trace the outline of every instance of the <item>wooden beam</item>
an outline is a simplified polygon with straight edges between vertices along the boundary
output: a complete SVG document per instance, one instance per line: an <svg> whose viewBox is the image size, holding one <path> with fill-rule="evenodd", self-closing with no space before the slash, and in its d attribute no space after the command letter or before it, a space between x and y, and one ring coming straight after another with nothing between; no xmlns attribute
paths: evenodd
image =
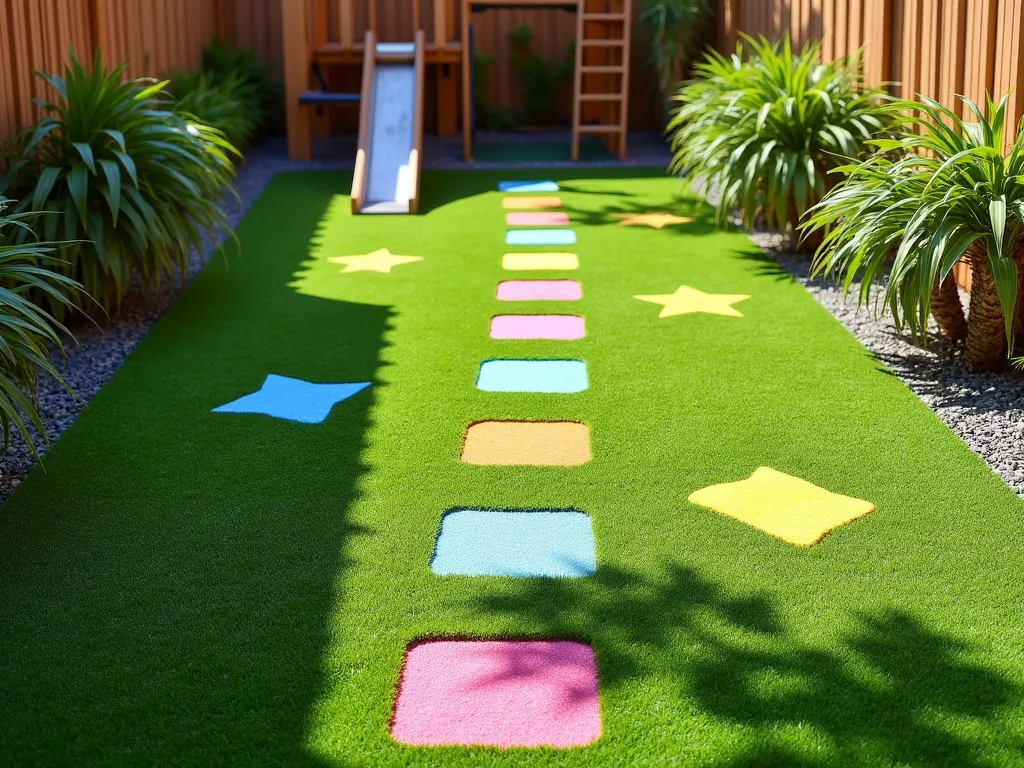
<svg viewBox="0 0 1024 768"><path fill-rule="evenodd" d="M446 4L445 0L434 0L433 7L433 41L436 46L440 48L444 47L447 41L447 33Z"/></svg>
<svg viewBox="0 0 1024 768"><path fill-rule="evenodd" d="M423 97L425 74L425 34L423 30L416 30L415 35L416 52L414 66L415 88L414 92L413 145L409 160L410 172L412 176L410 184L412 195L409 201L409 211L414 214L418 211L420 179L422 158L423 116Z"/></svg>
<svg viewBox="0 0 1024 768"><path fill-rule="evenodd" d="M472 98L471 87L473 58L470 46L469 30L471 19L471 0L463 0L461 17L463 50L462 63L462 84L463 92L462 96L463 146L464 161L469 163L472 159L472 117L471 113L472 105Z"/></svg>
<svg viewBox="0 0 1024 768"><path fill-rule="evenodd" d="M365 32L365 48L362 81L358 144L350 199L352 214L358 214L362 206L366 180L367 159L370 147L370 119L373 108L373 85L376 56L376 35L372 29Z"/></svg>
<svg viewBox="0 0 1024 768"><path fill-rule="evenodd" d="M308 87L310 65L310 53L307 42L307 25L306 21L307 3L303 0L280 0L283 50L283 63L289 158L296 160L310 160L312 151L310 109L299 104L299 97Z"/></svg>

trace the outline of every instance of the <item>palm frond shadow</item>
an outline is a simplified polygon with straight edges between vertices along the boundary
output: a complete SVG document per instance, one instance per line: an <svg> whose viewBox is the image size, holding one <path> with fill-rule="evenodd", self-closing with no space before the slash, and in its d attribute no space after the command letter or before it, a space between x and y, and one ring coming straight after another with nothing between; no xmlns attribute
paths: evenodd
<svg viewBox="0 0 1024 768"><path fill-rule="evenodd" d="M737 595L682 564L668 564L659 578L625 569L603 565L586 583L561 580L530 580L501 593L478 597L474 606L483 613L527 616L531 625L550 636L587 637L587 630L599 626L601 634L593 640L599 654L602 686L613 688L641 679L673 679L680 694L691 698L699 711L742 729L749 735L735 755L717 755L716 765L864 764L866 760L913 766L942 764L973 765L982 763L976 744L965 735L962 719L990 720L993 734L999 732L998 715L1024 696L1024 687L976 660L967 642L943 634L906 610L890 607L855 615L854 628L829 647L810 646L783 625L774 598L766 594ZM821 735L821 748L811 759L784 738L784 731L800 727Z"/></svg>

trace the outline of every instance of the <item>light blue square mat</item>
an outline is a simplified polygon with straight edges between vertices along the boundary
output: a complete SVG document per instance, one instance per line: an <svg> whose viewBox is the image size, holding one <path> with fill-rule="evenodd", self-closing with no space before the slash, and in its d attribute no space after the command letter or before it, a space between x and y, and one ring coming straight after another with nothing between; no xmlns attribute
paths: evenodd
<svg viewBox="0 0 1024 768"><path fill-rule="evenodd" d="M442 519L431 567L437 575L527 577L585 577L593 574L596 566L593 534L589 515L575 510L498 510L462 509L447 512Z"/></svg>
<svg viewBox="0 0 1024 768"><path fill-rule="evenodd" d="M570 229L524 229L522 230L507 230L505 239L507 245L530 246L561 246L572 245L576 243L576 233Z"/></svg>
<svg viewBox="0 0 1024 768"><path fill-rule="evenodd" d="M490 392L555 393L575 393L588 389L587 367L585 361L575 360L489 360L481 364L477 380L478 389Z"/></svg>

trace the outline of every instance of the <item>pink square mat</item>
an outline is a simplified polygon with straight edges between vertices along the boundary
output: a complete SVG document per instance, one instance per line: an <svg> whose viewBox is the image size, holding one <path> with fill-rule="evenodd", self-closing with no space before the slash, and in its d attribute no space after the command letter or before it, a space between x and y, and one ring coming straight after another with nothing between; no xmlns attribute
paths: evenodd
<svg viewBox="0 0 1024 768"><path fill-rule="evenodd" d="M536 339L571 340L584 338L584 322L582 317L574 315L497 315L491 318L490 337L496 339L515 339L519 340Z"/></svg>
<svg viewBox="0 0 1024 768"><path fill-rule="evenodd" d="M506 226L563 226L569 224L569 217L567 213L563 212L517 212L506 214Z"/></svg>
<svg viewBox="0 0 1024 768"><path fill-rule="evenodd" d="M601 736L595 655L591 646L575 641L433 641L416 644L407 651L390 732L395 741L413 745L482 745L504 747L567 747L587 745Z"/></svg>
<svg viewBox="0 0 1024 768"><path fill-rule="evenodd" d="M573 301L581 299L581 286L579 282L574 280L513 280L500 282L497 288L497 299L504 301L527 301L540 300L563 301Z"/></svg>

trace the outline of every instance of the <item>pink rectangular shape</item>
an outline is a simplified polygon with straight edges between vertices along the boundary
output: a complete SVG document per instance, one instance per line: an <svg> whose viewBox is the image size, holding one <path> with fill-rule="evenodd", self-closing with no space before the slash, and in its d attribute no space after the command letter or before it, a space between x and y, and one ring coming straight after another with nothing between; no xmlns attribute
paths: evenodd
<svg viewBox="0 0 1024 768"><path fill-rule="evenodd" d="M572 340L584 338L584 322L582 317L574 315L497 315L491 318L490 337L496 339L516 339L520 340L537 339Z"/></svg>
<svg viewBox="0 0 1024 768"><path fill-rule="evenodd" d="M422 642L409 648L403 668L390 731L394 740L411 745L480 745L506 748L547 746L561 748L587 745L599 738L601 731L596 662L593 648L577 641L441 641Z"/></svg>
<svg viewBox="0 0 1024 768"><path fill-rule="evenodd" d="M581 299L581 286L579 282L574 280L512 280L499 282L497 289L497 299L504 301L534 301L539 300L562 301L573 301Z"/></svg>
<svg viewBox="0 0 1024 768"><path fill-rule="evenodd" d="M569 224L569 217L567 213L561 212L516 212L506 214L506 226L563 226Z"/></svg>

